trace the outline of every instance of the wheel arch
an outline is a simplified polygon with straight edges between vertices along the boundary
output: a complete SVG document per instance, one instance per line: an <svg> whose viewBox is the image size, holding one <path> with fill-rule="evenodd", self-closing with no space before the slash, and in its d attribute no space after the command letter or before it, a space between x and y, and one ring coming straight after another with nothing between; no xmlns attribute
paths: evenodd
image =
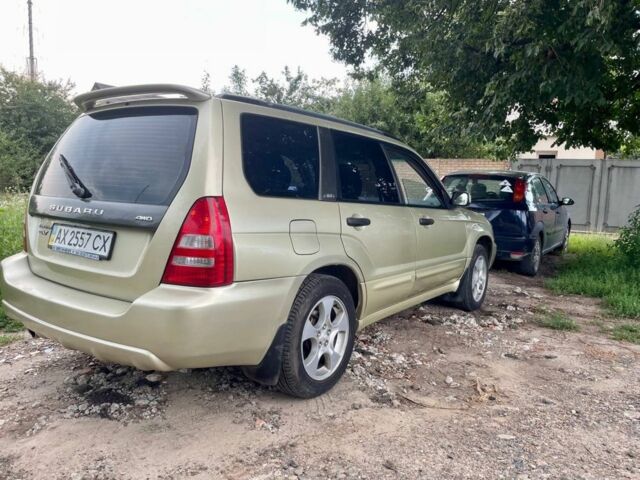
<svg viewBox="0 0 640 480"><path fill-rule="evenodd" d="M361 286L361 283L357 274L351 267L343 264L332 264L320 267L311 272L313 274L321 274L331 276L336 278L344 283L351 294L357 314L360 315L364 297Z"/></svg>
<svg viewBox="0 0 640 480"><path fill-rule="evenodd" d="M247 377L263 385L276 385L279 380L285 330L285 324L281 324L273 339L271 344L259 365L253 366L243 366L242 370ZM344 283L352 296L358 317L359 317L364 306L366 294L362 287L362 284L357 270L353 267L342 263L337 262L313 267L316 267L304 275L318 274L327 275L336 278Z"/></svg>
<svg viewBox="0 0 640 480"><path fill-rule="evenodd" d="M533 240L540 238L541 240L541 248L544 249L544 242L545 238L544 229L544 225L542 222L538 222L535 226L533 230L530 238Z"/></svg>
<svg viewBox="0 0 640 480"><path fill-rule="evenodd" d="M494 248L494 243L491 237L487 235L482 235L477 239L476 244L482 245L487 251L488 257L490 263L495 251L494 253L495 246Z"/></svg>

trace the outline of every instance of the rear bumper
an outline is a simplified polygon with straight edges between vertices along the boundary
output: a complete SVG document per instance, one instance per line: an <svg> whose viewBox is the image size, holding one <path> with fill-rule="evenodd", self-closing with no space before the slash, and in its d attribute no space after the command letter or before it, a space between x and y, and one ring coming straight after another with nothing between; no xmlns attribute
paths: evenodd
<svg viewBox="0 0 640 480"><path fill-rule="evenodd" d="M294 277L235 283L225 287L206 289L161 285L131 302L127 302L99 296L74 289L40 278L30 271L27 254L21 253L5 259L0 265L0 287L3 297L2 304L8 316L24 323L27 328L58 341L67 347L88 353L104 361L131 365L143 370L167 370L228 365L258 365L265 355L280 325L286 321L291 304L304 278Z"/></svg>
<svg viewBox="0 0 640 480"><path fill-rule="evenodd" d="M501 260L513 260L517 261L529 255L533 249L535 239L524 237L506 237L496 236L495 240L497 247L497 252L496 259Z"/></svg>

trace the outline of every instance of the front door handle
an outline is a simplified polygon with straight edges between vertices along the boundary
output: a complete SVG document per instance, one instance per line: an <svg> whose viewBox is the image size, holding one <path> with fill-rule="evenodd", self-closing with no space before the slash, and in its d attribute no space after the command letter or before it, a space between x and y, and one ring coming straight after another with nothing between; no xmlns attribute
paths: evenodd
<svg viewBox="0 0 640 480"><path fill-rule="evenodd" d="M423 226L426 226L433 225L435 222L436 221L432 218L425 217L421 217L419 220L419 224Z"/></svg>
<svg viewBox="0 0 640 480"><path fill-rule="evenodd" d="M371 220L369 218L361 217L348 217L346 220L347 225L352 227L356 227L367 226L371 224Z"/></svg>

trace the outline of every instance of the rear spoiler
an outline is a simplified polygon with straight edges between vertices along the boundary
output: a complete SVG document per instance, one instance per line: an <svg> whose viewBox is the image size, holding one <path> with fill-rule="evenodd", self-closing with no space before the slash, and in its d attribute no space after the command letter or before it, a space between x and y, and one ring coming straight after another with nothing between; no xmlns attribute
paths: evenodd
<svg viewBox="0 0 640 480"><path fill-rule="evenodd" d="M189 100L200 102L210 99L211 95L203 91L193 88L185 86L170 84L150 84L146 85L140 85L103 88L78 95L73 100L76 105L83 111L93 109L98 101L104 101L105 104L111 104L120 103L137 100L162 98L161 95L180 95Z"/></svg>

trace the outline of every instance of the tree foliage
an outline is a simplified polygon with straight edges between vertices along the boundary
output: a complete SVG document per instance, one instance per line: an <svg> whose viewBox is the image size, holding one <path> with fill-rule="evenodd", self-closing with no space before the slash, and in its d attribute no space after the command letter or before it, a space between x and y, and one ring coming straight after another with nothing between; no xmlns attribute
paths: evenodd
<svg viewBox="0 0 640 480"><path fill-rule="evenodd" d="M60 135L68 126L77 114L76 107L68 100L73 86L70 82L48 81L32 81L16 73L0 68L0 130L7 132L14 138L21 139L33 147L39 154L44 155L49 151Z"/></svg>
<svg viewBox="0 0 640 480"><path fill-rule="evenodd" d="M44 81L32 81L14 72L9 71L0 67L0 189L10 187L25 189L29 187L38 168L44 157L77 114L76 108L69 102L68 98L73 85L68 82Z"/></svg>
<svg viewBox="0 0 640 480"><path fill-rule="evenodd" d="M392 0L288 0L297 8L309 14L306 22L315 26L318 32L329 36L336 58L363 72L372 58L396 80L431 85L435 91L446 91L451 105L470 130L480 131L492 138L502 137L518 151L527 151L541 135L551 134L570 146L585 145L615 152L629 135L640 134L640 3L636 0L412 0L400 2Z"/></svg>
<svg viewBox="0 0 640 480"><path fill-rule="evenodd" d="M29 144L22 140L13 138L7 133L0 130L0 193L7 189L27 190L33 181L33 177L40 164L40 156Z"/></svg>
<svg viewBox="0 0 640 480"><path fill-rule="evenodd" d="M250 81L245 70L236 65L232 69L229 79L230 85L224 88L225 93L253 96L274 103L290 105L322 112L326 111L335 97L338 80L334 78L309 79L308 75L299 68L294 72L286 65L283 70L280 78L271 77L263 72Z"/></svg>
<svg viewBox="0 0 640 480"><path fill-rule="evenodd" d="M223 88L226 93L251 96L274 103L290 105L332 115L379 129L405 141L426 157L454 157L485 156L494 154L490 144L474 136L464 128L449 104L448 95L444 92L434 92L429 88L419 85L410 85L406 82L394 84L386 75L369 76L351 80L342 84L335 78L310 79L299 67L294 73L286 66L279 78L271 77L264 72L251 80L245 70L234 65L229 77L229 85Z"/></svg>

